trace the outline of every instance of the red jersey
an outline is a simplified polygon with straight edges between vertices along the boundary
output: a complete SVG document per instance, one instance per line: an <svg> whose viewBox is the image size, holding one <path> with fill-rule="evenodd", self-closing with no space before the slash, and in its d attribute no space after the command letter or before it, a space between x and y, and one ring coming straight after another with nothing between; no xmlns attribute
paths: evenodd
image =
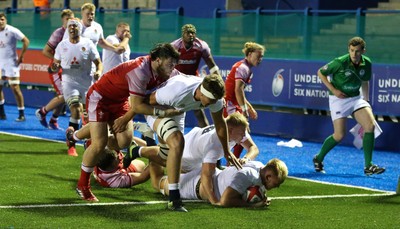
<svg viewBox="0 0 400 229"><path fill-rule="evenodd" d="M225 81L225 88L226 92L225 96L225 100L230 102L235 105L239 105L236 99L235 88L235 82L236 80L240 80L244 82L246 84L250 84L253 74L250 68L250 66L246 60L247 59L244 59L237 62L233 65L231 70Z"/></svg>
<svg viewBox="0 0 400 229"><path fill-rule="evenodd" d="M185 74L192 75L198 75L198 69L201 58L206 59L211 55L211 50L206 42L197 38L193 41L193 45L187 50L181 38L171 42L171 43L180 54L179 61L175 68L181 72Z"/></svg>
<svg viewBox="0 0 400 229"><path fill-rule="evenodd" d="M123 101L128 99L130 95L145 96L148 90L154 89L156 87L167 80L160 77L154 74L151 68L151 61L150 56L142 56L132 60L130 60L119 65L103 75L92 87L96 91L106 100L117 101ZM174 70L170 76L177 74L177 70Z"/></svg>
<svg viewBox="0 0 400 229"><path fill-rule="evenodd" d="M124 156L120 151L118 154L119 166L110 171L103 170L99 168L96 166L93 174L96 180L100 185L104 187L121 188L127 188L132 187L133 183L133 179L129 173L134 171L135 173L136 169L132 164L126 169L123 168L123 160Z"/></svg>
<svg viewBox="0 0 400 229"><path fill-rule="evenodd" d="M46 44L52 49L55 50L57 46L63 39L64 34L66 29L64 27L60 27L54 31L51 35L49 39Z"/></svg>

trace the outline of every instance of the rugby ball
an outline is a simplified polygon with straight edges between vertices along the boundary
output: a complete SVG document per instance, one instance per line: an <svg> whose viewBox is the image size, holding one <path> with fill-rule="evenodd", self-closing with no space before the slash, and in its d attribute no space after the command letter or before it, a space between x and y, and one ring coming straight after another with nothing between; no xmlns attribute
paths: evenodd
<svg viewBox="0 0 400 229"><path fill-rule="evenodd" d="M256 185L257 186L250 186L247 190L247 191L243 197L244 197L244 200L249 203L256 203L261 201L266 198L265 197L264 193L265 189L262 185L261 187Z"/></svg>
<svg viewBox="0 0 400 229"><path fill-rule="evenodd" d="M272 83L272 92L275 97L278 97L281 93L283 89L284 83L284 79L282 75L280 74L285 70L283 69L279 69L275 74Z"/></svg>

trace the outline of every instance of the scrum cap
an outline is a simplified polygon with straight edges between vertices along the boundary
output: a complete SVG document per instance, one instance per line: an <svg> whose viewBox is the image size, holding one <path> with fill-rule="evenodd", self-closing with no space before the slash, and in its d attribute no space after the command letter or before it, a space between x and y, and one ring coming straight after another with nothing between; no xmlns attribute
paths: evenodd
<svg viewBox="0 0 400 229"><path fill-rule="evenodd" d="M82 34L82 26L83 28L82 24L78 18L72 18L74 19L69 19L67 24L67 28L71 25L76 25L78 27L79 33L80 34Z"/></svg>

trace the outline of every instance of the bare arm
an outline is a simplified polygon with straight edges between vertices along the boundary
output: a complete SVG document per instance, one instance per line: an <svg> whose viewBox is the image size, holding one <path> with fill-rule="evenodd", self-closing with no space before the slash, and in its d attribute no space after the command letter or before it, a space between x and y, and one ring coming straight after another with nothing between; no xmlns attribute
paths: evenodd
<svg viewBox="0 0 400 229"><path fill-rule="evenodd" d="M220 73L219 69L214 60L211 54L208 58L204 58L204 60L208 68L209 68L210 74L214 72L215 72L220 75Z"/></svg>
<svg viewBox="0 0 400 229"><path fill-rule="evenodd" d="M266 200L263 200L257 203L248 203L244 200L243 200L241 195L239 192L232 188L228 186L223 193L220 200L220 206L227 207L259 207L266 206Z"/></svg>
<svg viewBox="0 0 400 229"><path fill-rule="evenodd" d="M219 111L211 114L213 119L217 134L220 141L221 142L224 154L225 157L228 162L236 167L236 168L241 169L242 167L238 160L229 149L228 144L228 138L227 125L222 113L223 111L222 109Z"/></svg>
<svg viewBox="0 0 400 229"><path fill-rule="evenodd" d="M28 48L30 42L28 38L26 36L21 40L23 44L22 50L21 48L21 52L18 58L17 63L18 65L23 62L24 56Z"/></svg>
<svg viewBox="0 0 400 229"><path fill-rule="evenodd" d="M249 107L248 105L250 104L247 100L244 93L245 83L241 80L235 80L235 96L239 106L241 107L243 114L245 117L249 117Z"/></svg>
<svg viewBox="0 0 400 229"><path fill-rule="evenodd" d="M50 59L53 59L54 57L54 51L51 47L46 44L42 51L43 55Z"/></svg>
<svg viewBox="0 0 400 229"><path fill-rule="evenodd" d="M206 195L207 195L208 199L211 204L215 204L219 201L218 200L215 195L214 191L213 180L212 178L215 172L216 164L212 163L204 163L202 164L201 177L201 185L202 185Z"/></svg>
<svg viewBox="0 0 400 229"><path fill-rule="evenodd" d="M101 75L103 71L103 65L100 59L98 59L100 58L96 59L92 62L95 64L96 68L96 72L94 74L93 78L96 80L98 80Z"/></svg>
<svg viewBox="0 0 400 229"><path fill-rule="evenodd" d="M252 139L253 138L249 138L241 144L246 150L247 152L245 156L239 160L241 164L243 164L250 160L254 160L258 155L259 154L259 150L257 146Z"/></svg>
<svg viewBox="0 0 400 229"><path fill-rule="evenodd" d="M107 41L106 39L102 38L99 41L99 46L103 48L104 49L105 49L115 52L119 54L123 53L125 50L125 48L123 47L116 47Z"/></svg>

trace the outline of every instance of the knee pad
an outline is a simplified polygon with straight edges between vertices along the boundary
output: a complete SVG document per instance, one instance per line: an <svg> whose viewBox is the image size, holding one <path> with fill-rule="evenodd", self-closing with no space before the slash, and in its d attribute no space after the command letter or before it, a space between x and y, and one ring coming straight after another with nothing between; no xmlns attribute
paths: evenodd
<svg viewBox="0 0 400 229"><path fill-rule="evenodd" d="M166 141L171 134L177 131L180 131L178 124L173 119L169 118L163 118L160 122L157 128L157 132L158 136L166 142Z"/></svg>
<svg viewBox="0 0 400 229"><path fill-rule="evenodd" d="M10 85L19 85L20 84L20 80L18 79L12 79L14 80L9 79L8 82Z"/></svg>
<svg viewBox="0 0 400 229"><path fill-rule="evenodd" d="M167 144L160 143L159 145L160 149L158 154L162 159L167 160L168 155L169 151L169 148Z"/></svg>
<svg viewBox="0 0 400 229"><path fill-rule="evenodd" d="M80 100L81 100L80 96L76 95L69 97L66 102L69 107L71 107L73 105L78 105L80 104Z"/></svg>

